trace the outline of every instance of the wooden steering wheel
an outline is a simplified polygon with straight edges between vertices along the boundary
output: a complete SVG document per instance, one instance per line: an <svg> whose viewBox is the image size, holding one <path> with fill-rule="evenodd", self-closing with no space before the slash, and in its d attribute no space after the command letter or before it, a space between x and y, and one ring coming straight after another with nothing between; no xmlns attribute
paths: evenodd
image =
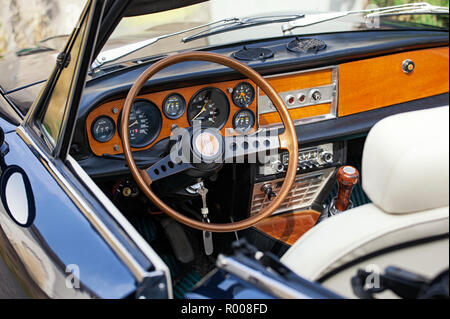
<svg viewBox="0 0 450 319"><path fill-rule="evenodd" d="M288 111L282 100L269 83L258 73L248 66L234 59L216 53L200 52L188 52L167 57L152 65L142 73L133 85L126 98L122 116L121 127L122 144L126 160L133 176L140 188L149 199L164 212L181 223L194 228L214 232L229 232L247 228L269 216L279 207L292 187L297 171L298 144L295 128ZM145 170L137 168L132 154L129 137L129 116L134 102L140 90L151 77L161 70L173 65L185 61L205 61L224 65L242 74L252 81L264 92L274 105L280 116L285 129L283 133L271 138L267 136L265 130L259 130L256 134L254 143L242 142L248 144L236 150L235 137L231 144L227 143L227 139L233 139L225 137L225 145L222 149L232 144L236 152L230 152L234 156L243 156L239 151L245 148L245 154L266 152L270 149L283 149L289 151L289 164L284 181L277 195L270 204L251 217L237 222L218 224L202 222L185 216L167 205L151 190L150 185L158 179L184 171L192 168L191 164L172 161L169 155Z"/></svg>

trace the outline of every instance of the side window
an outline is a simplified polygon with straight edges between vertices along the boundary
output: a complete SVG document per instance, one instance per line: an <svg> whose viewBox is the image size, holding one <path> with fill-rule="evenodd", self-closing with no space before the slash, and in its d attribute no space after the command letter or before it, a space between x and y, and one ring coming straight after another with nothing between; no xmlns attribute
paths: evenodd
<svg viewBox="0 0 450 319"><path fill-rule="evenodd" d="M60 72L47 103L47 107L41 121L41 127L43 132L51 144L55 146L60 136L62 126L68 106L67 104L74 78L74 76L79 59L80 49L84 33L84 28L85 24L83 23L81 28L76 37L74 42L69 50L70 58L69 64L64 68Z"/></svg>

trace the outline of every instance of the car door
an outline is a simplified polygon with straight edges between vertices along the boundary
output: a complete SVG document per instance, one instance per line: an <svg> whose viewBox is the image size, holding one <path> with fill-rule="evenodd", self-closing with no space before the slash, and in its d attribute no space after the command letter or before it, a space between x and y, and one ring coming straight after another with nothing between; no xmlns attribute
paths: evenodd
<svg viewBox="0 0 450 319"><path fill-rule="evenodd" d="M0 156L0 280L0 297L71 298L122 298L126 297L151 298L166 298L172 296L169 271L159 258L68 154L78 107L98 30L106 1L98 0L88 2L63 52L59 54L55 67L44 88L26 116L18 126L2 114L0 124L3 132ZM2 109L14 114L14 107L0 93L0 105Z"/></svg>

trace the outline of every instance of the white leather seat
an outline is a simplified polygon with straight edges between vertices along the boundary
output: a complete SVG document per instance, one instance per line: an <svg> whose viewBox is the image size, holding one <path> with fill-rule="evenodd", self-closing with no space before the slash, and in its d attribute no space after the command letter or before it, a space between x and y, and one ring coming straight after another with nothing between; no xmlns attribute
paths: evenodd
<svg viewBox="0 0 450 319"><path fill-rule="evenodd" d="M364 146L361 175L363 188L373 203L361 206L327 219L307 232L286 252L282 259L285 264L301 276L314 281L334 273L344 265L353 265L367 256L391 247L449 233L449 106L399 114L383 119L374 126L369 133ZM432 261L425 259L416 251L415 259L408 258L408 265L402 264L402 254L398 254L390 260L392 266L402 266L426 276L448 267L448 237L440 247L447 247L435 255ZM371 257L370 263L378 262ZM356 274L355 270L347 273Z"/></svg>

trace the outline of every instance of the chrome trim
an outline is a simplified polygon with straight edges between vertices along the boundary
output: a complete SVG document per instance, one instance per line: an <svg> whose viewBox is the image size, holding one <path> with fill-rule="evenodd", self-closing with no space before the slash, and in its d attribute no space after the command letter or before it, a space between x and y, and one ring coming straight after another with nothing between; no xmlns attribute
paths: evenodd
<svg viewBox="0 0 450 319"><path fill-rule="evenodd" d="M324 188L328 183L336 170L335 166L306 173L297 174L292 187L284 200L272 215L274 215L290 211L299 211L305 209L311 208L314 203L322 192ZM270 200L267 196L261 189L262 186L269 185L276 194L279 190L279 185L285 178L277 178L279 179L270 180L257 183L253 185L250 203L250 215L252 216L262 209L266 207L270 204Z"/></svg>
<svg viewBox="0 0 450 319"><path fill-rule="evenodd" d="M247 266L230 257L226 257L223 255L219 255L217 261L217 267L223 269L241 279L254 285L259 288L268 292L280 298L289 299L311 299L310 297L298 291L293 288L267 276L266 275Z"/></svg>
<svg viewBox="0 0 450 319"><path fill-rule="evenodd" d="M142 283L146 277L150 276L153 272L149 272L144 269L117 239L114 235L98 217L83 197L56 168L47 155L38 145L26 131L23 126L18 126L16 132L34 152L47 170L75 204L85 217L108 244L129 269L138 282ZM104 198L104 194L98 198L115 220L126 230L130 237L149 260L153 264L155 268L158 267L166 273L168 284L168 292L169 298L173 298L170 276L166 265L158 258L153 257L157 254L152 252L149 246L145 247L142 237L138 239L139 235L136 235L136 231L133 232L131 224L124 222L124 217L119 217L120 212L110 203L105 203ZM93 182L88 175L85 173L80 176L90 189ZM82 167L76 168L77 165L73 165L74 160L69 157L68 160L72 166L76 169L76 173L80 174ZM95 189L95 195L99 195L99 188ZM153 263L155 259L157 263Z"/></svg>
<svg viewBox="0 0 450 319"><path fill-rule="evenodd" d="M282 73L263 77L267 79L275 78L289 75L293 75L305 73L309 73L324 70L331 70L331 83L328 85L318 87L314 87L279 93L280 96L283 100L283 96L293 92L306 94L307 100L309 97L309 92L310 92L316 89L331 88L332 92L331 97L320 101L316 103L310 103L310 101L305 101L304 103L300 103L293 106L287 106L288 109L293 109L316 105L320 105L331 102L330 107L330 113L299 119L293 119L294 125L302 125L322 121L338 118L338 107L339 87L338 83L339 73L339 66L336 65L324 67L300 71ZM260 109L260 98L265 96L260 96L260 89L258 86L256 94L258 98L257 113L257 122L259 128L260 118L260 114L272 113ZM271 128L276 129L283 128L283 123L273 123L275 124L262 125L263 128ZM277 112L275 110L271 112Z"/></svg>
<svg viewBox="0 0 450 319"><path fill-rule="evenodd" d="M18 122L18 123L22 122L23 118L23 116L22 114L15 104L11 101L7 95L0 92L0 105L1 107L3 103L7 109L8 108L12 109L13 112L11 112L5 111L14 118L14 120Z"/></svg>
<svg viewBox="0 0 450 319"><path fill-rule="evenodd" d="M163 271L166 275L170 299L172 297L172 287L170 271L164 262L139 233L134 227L123 215L118 209L104 193L84 170L74 158L68 155L67 159L74 171L85 184L94 194L108 212L123 229L141 251L152 263L155 269L154 271Z"/></svg>
<svg viewBox="0 0 450 319"><path fill-rule="evenodd" d="M288 110L289 109L296 109L310 106L330 103L330 104L334 102L336 94L336 86L333 82L332 84L321 86L308 88L289 91L282 92L278 92L278 94L284 102ZM258 95L258 115L264 114L277 112L274 105L266 95ZM315 102L312 98L313 92L320 91L322 98ZM307 99L303 102L299 102L297 97L297 96L304 95ZM291 98L295 99L294 103L290 104L286 101Z"/></svg>

